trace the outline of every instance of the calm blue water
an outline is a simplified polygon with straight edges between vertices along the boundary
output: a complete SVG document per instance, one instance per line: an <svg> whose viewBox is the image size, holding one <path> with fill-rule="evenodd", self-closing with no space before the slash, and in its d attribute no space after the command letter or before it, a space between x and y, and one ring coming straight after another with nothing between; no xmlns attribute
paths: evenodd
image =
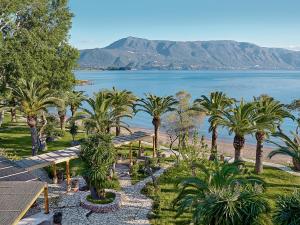
<svg viewBox="0 0 300 225"><path fill-rule="evenodd" d="M230 96L239 99L243 97L246 100L251 100L254 96L258 96L262 94L267 94L285 103L290 103L293 99L300 98L300 72L290 71L286 72L270 71L265 71L261 72L257 71L252 72L224 71L170 71L75 71L77 79L91 80L94 85L82 86L77 87L78 90L82 90L91 96L96 92L104 88L111 88L114 86L119 89L126 89L134 92L137 96L141 97L146 93L150 92L157 95L172 95L181 90L187 91L191 94L193 99L197 98L204 94L206 95L213 91L222 91L226 93ZM151 118L143 113L138 113L130 123L133 126L152 128ZM295 126L292 121L288 120L284 122L283 127L286 131L291 130L295 130ZM201 128L201 133L207 135L208 123L205 121ZM226 130L220 130L220 137L225 139L229 138ZM253 143L253 138L249 137L248 140Z"/></svg>

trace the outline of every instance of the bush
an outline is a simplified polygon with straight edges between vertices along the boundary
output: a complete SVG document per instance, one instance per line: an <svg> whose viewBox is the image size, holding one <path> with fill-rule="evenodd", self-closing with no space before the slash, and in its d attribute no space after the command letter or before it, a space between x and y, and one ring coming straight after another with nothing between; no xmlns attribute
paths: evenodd
<svg viewBox="0 0 300 225"><path fill-rule="evenodd" d="M295 191L293 194L281 196L277 199L276 205L276 209L274 215L274 223L280 225L296 225L300 224L300 191Z"/></svg>
<svg viewBox="0 0 300 225"><path fill-rule="evenodd" d="M110 192L106 192L106 196L105 199L97 200L93 199L91 195L88 195L86 199L90 202L96 204L108 204L114 201L115 197L116 197L115 193Z"/></svg>

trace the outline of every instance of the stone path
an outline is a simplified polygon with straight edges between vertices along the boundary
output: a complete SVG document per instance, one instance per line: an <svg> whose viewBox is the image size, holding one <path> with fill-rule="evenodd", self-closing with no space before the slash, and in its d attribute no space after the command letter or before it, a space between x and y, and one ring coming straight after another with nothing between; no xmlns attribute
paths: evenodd
<svg viewBox="0 0 300 225"><path fill-rule="evenodd" d="M263 162L264 167L265 166L268 166L273 167L279 169L288 173L296 176L300 176L300 173L298 172L293 171L290 167L279 164L268 162ZM242 159L247 162L255 163L255 160L247 159Z"/></svg>
<svg viewBox="0 0 300 225"><path fill-rule="evenodd" d="M150 177L131 186L131 182L129 174L129 167L124 164L117 164L116 169L122 190L121 189L122 202L122 206L120 210L114 212L101 214L96 213L92 213L88 210L85 209L80 206L80 199L83 192L76 192L66 193L63 185L59 185L49 184L50 202L50 209L54 209L54 212L59 211L63 213L63 224L70 225L97 225L119 225L138 224L143 225L150 224L147 218L148 213L152 210L152 200L141 194L140 191L151 179ZM161 175L165 171L165 167L153 174L157 177ZM79 177L80 185L84 185L84 180Z"/></svg>

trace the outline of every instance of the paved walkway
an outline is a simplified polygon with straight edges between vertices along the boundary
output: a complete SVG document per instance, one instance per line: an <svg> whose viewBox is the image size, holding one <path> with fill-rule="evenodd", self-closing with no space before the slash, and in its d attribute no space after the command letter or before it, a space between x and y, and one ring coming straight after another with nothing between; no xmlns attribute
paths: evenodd
<svg viewBox="0 0 300 225"><path fill-rule="evenodd" d="M148 213L152 210L152 200L141 194L140 191L151 179L150 177L131 186L131 182L129 174L129 166L122 164L118 164L116 168L122 190L121 189L122 205L121 209L115 212L107 213L104 214L92 213L88 210L84 209L80 206L80 198L83 192L69 193L65 193L63 185L59 185L49 184L50 204L50 209L54 209L54 211L59 211L63 213L63 224L70 225L99 225L119 225L138 224L143 225L150 224L147 218ZM165 171L165 167L153 174L157 177L161 175ZM84 180L79 176L80 185L84 185Z"/></svg>

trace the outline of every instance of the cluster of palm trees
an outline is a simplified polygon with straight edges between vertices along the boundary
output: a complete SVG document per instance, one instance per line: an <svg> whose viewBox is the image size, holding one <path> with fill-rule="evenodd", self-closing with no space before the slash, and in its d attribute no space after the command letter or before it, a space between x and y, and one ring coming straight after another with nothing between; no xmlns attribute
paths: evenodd
<svg viewBox="0 0 300 225"><path fill-rule="evenodd" d="M294 119L285 105L276 100L271 97L265 95L255 98L250 102L245 102L243 99L239 102L234 99L227 97L223 92L212 92L209 97L205 96L195 100L195 105L194 109L203 110L209 117L210 127L210 131L212 131L212 138L211 145L212 155L216 154L217 148L217 127L219 126L227 128L230 134L234 134L233 146L235 150L234 158L236 162L241 160L241 153L245 143L245 137L248 135L254 135L257 141L256 150L256 159L255 172L258 174L262 172L263 168L262 160L263 152L263 145L267 137L271 135L278 136L275 131L282 132L279 128L285 118L289 118ZM281 152L274 152L269 156L271 157Z"/></svg>
<svg viewBox="0 0 300 225"><path fill-rule="evenodd" d="M115 127L115 134L119 136L121 128L129 130L128 125L125 123L124 118L132 118L135 113L142 112L149 114L152 118L152 123L154 127L154 157L158 148L159 129L161 125L162 116L166 113L176 110L178 106L178 101L172 96L162 97L150 94L146 94L144 98L137 98L132 92L125 90L118 90L115 88L100 91L90 98L86 97L83 92L75 91L67 91L60 93L50 90L48 84L33 77L29 80L20 79L18 83L12 89L11 93L15 102L15 107L24 113L27 119L27 123L30 128L32 140L32 153L34 156L41 147L41 142L39 137L42 136L43 128L47 122L45 119L45 114L49 107L56 106L60 120L60 127L63 131L65 126L67 108L70 107L73 120L82 119L87 134L94 133L110 133L112 128ZM202 96L194 101L194 105L191 110L203 112L209 117L210 126L209 130L212 134L211 141L211 159L215 158L217 154L217 145L218 127L226 127L230 134L234 134L233 146L235 150L235 161L241 160L241 153L245 143L245 137L248 135L254 135L257 141L256 150L256 165L255 169L256 173L262 173L262 168L263 145L268 136L272 135L279 138L284 141L285 145L276 144L279 148L268 156L272 157L277 154L285 154L292 157L296 169L300 169L300 151L298 134L294 134L294 140L291 140L289 136L282 133L280 125L285 118L295 119L291 114L287 107L271 97L265 95L255 98L251 102L239 101L229 97L222 92L213 92L206 96ZM81 107L83 101L87 102L89 107L77 112ZM41 128L37 130L37 125L40 120L42 124Z"/></svg>

